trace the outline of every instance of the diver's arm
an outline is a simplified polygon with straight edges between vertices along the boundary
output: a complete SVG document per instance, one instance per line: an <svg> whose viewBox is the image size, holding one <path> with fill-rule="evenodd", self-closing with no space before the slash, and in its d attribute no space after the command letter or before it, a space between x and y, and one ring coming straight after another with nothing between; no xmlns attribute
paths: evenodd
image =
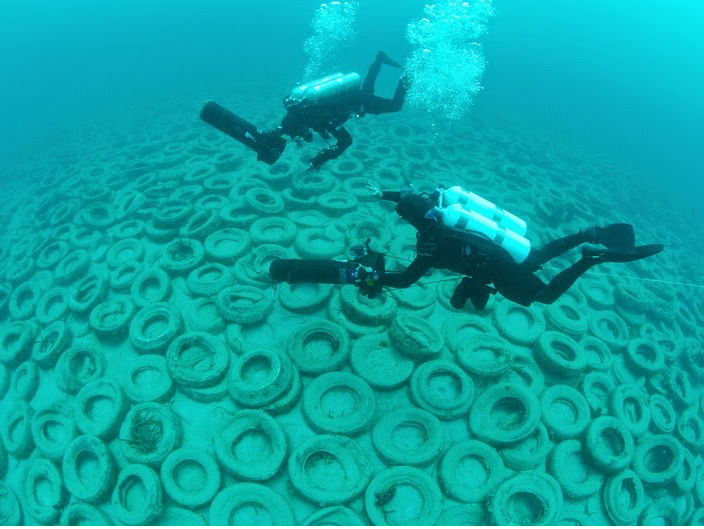
<svg viewBox="0 0 704 529"><path fill-rule="evenodd" d="M407 288L420 279L427 272L433 267L434 260L432 256L419 254L413 262L404 270L400 272L385 272L382 277L381 281L382 285L397 288Z"/></svg>
<svg viewBox="0 0 704 529"><path fill-rule="evenodd" d="M334 159L341 155L352 143L352 138L348 131L344 128L342 124L337 124L329 123L325 130L331 134L337 141L335 145L326 148L320 151L310 162L312 169L318 169L324 163L329 160Z"/></svg>
<svg viewBox="0 0 704 529"><path fill-rule="evenodd" d="M404 189L397 191L381 191L381 199L396 202L398 203L402 199L406 196L413 193L413 191L409 189Z"/></svg>

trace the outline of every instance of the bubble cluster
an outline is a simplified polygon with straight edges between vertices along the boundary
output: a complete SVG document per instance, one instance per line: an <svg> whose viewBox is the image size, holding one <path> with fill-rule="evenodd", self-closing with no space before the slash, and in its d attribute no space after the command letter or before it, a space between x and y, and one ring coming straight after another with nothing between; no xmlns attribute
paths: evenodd
<svg viewBox="0 0 704 529"><path fill-rule="evenodd" d="M475 96L482 88L481 79L485 66L485 62L480 39L487 31L487 21L493 13L492 0L479 0L469 1L443 0L445 1L425 5L423 18L409 23L407 29L407 39L415 48L406 64L406 73L412 81L408 96L409 103L416 105L435 115L458 120L472 104Z"/></svg>
<svg viewBox="0 0 704 529"><path fill-rule="evenodd" d="M307 62L303 77L305 81L326 73L321 68L331 65L336 54L340 49L349 45L355 35L353 26L357 16L359 2L355 0L335 1L321 4L315 13L311 23L312 35L308 37L304 43L304 50L307 56Z"/></svg>

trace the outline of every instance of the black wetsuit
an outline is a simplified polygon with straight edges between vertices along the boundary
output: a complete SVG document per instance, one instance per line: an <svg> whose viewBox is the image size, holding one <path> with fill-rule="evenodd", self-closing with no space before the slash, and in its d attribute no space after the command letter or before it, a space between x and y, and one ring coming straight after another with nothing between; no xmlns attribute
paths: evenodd
<svg viewBox="0 0 704 529"><path fill-rule="evenodd" d="M501 247L481 234L447 227L437 220L425 217L425 213L433 208L436 203L428 197L404 191L397 192L385 191L381 198L397 202L396 212L417 229L417 256L405 270L396 272L386 271L381 280L383 285L400 288L409 287L433 268L444 268L465 276L453 295L452 304L459 308L470 298L477 309L483 308L488 298L488 294L497 291L510 300L528 307L532 302L552 303L570 287L578 277L596 263L587 259L582 259L558 274L547 284L533 273L545 262L589 240L588 231L583 231L549 242L539 249L533 248L524 262L519 264ZM494 289L487 286L493 283Z"/></svg>
<svg viewBox="0 0 704 529"><path fill-rule="evenodd" d="M308 105L298 105L291 107L283 119L279 128L266 134L285 134L296 140L312 141L311 129L327 140L331 136L336 139L336 143L320 151L311 161L311 167L317 168L327 161L339 157L352 143L352 137L343 125L352 115L379 114L400 111L404 103L408 85L405 77L401 77L392 100L374 95L374 88L377 77L384 62L384 57L380 54L372 64L360 89L339 97L324 98L319 102Z"/></svg>

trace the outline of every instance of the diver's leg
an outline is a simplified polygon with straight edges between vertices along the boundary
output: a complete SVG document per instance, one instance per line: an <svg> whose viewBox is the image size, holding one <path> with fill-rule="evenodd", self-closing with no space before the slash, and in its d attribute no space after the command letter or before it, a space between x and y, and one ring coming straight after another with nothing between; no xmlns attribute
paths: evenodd
<svg viewBox="0 0 704 529"><path fill-rule="evenodd" d="M379 52L374 61L370 66L367 73L362 86L362 91L364 94L368 94L372 95L374 92L375 83L381 68L384 62L382 57Z"/></svg>
<svg viewBox="0 0 704 529"><path fill-rule="evenodd" d="M582 258L568 268L557 274L550 282L537 292L535 293L534 300L541 303L550 304L556 300L570 288L579 277L598 262L587 258Z"/></svg>
<svg viewBox="0 0 704 529"><path fill-rule="evenodd" d="M392 99L383 98L369 93L363 93L361 99L362 106L365 113L373 114L377 114L397 112L402 109L408 89L408 83L406 77L402 76L398 84Z"/></svg>
<svg viewBox="0 0 704 529"><path fill-rule="evenodd" d="M524 264L527 267L531 270L537 270L541 265L554 258L581 244L590 241L590 230L583 230L578 232L549 242L539 248L532 248Z"/></svg>

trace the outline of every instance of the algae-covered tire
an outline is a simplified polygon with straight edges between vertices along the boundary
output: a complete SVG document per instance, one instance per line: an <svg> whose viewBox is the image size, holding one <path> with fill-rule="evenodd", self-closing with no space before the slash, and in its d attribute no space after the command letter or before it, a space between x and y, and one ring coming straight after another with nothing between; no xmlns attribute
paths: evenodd
<svg viewBox="0 0 704 529"><path fill-rule="evenodd" d="M74 312L80 314L85 314L90 312L90 310L104 298L107 290L107 280L103 276L96 273L92 273L77 283L68 298L68 306Z"/></svg>
<svg viewBox="0 0 704 529"><path fill-rule="evenodd" d="M41 292L34 282L26 282L18 285L13 291L8 300L8 307L11 317L15 320L27 320L33 318L35 314L36 308L41 296Z"/></svg>
<svg viewBox="0 0 704 529"><path fill-rule="evenodd" d="M663 433L668 434L673 432L675 428L677 416L674 407L665 396L658 394L652 394L649 401L649 406L651 418L651 427L657 433Z"/></svg>
<svg viewBox="0 0 704 529"><path fill-rule="evenodd" d="M248 190L244 193L244 201L253 211L267 215L275 215L282 212L285 206L282 198L278 193L265 187L255 187Z"/></svg>
<svg viewBox="0 0 704 529"><path fill-rule="evenodd" d="M254 349L247 352L236 359L231 367L227 377L228 389L233 400L244 407L255 408L260 408L272 403L282 396L290 387L293 375L293 368L288 357L266 349Z"/></svg>
<svg viewBox="0 0 704 529"><path fill-rule="evenodd" d="M0 401L4 397L9 387L10 383L10 374L7 368L4 364L0 363Z"/></svg>
<svg viewBox="0 0 704 529"><path fill-rule="evenodd" d="M62 477L60 472L51 461L41 458L32 458L29 463L22 477L22 506L25 514L30 518L41 524L52 524L56 522L62 510L66 500Z"/></svg>
<svg viewBox="0 0 704 529"><path fill-rule="evenodd" d="M493 445L507 445L521 441L530 435L535 429L540 421L541 413L540 404L536 396L523 386L512 384L498 384L490 387L477 397L471 407L469 417L469 423L470 429L477 438Z"/></svg>
<svg viewBox="0 0 704 529"><path fill-rule="evenodd" d="M22 509L15 493L5 481L0 481L0 525L7 526L19 526L22 522Z"/></svg>
<svg viewBox="0 0 704 529"><path fill-rule="evenodd" d="M106 259L108 266L115 269L128 263L132 263L139 262L143 259L145 251L144 244L141 240L134 238L125 238L113 244L107 252Z"/></svg>
<svg viewBox="0 0 704 529"><path fill-rule="evenodd" d="M165 506L162 511L161 515L155 523L156 525L163 526L203 526L207 525L203 515L195 513L192 509L188 509L175 506Z"/></svg>
<svg viewBox="0 0 704 529"><path fill-rule="evenodd" d="M362 336L354 340L350 356L350 363L353 371L375 389L382 390L388 390L400 386L410 378L413 372L414 366L413 360L402 355L391 346L387 334L376 333Z"/></svg>
<svg viewBox="0 0 704 529"><path fill-rule="evenodd" d="M322 284L294 283L295 284L282 283L277 286L277 294L278 300L283 307L290 311L300 313L310 313L315 311L325 303L327 302L332 291L332 285Z"/></svg>
<svg viewBox="0 0 704 529"><path fill-rule="evenodd" d="M330 372L319 376L311 381L305 389L303 396L303 414L314 430L322 432L353 435L367 428L373 418L376 406L374 392L364 380L347 372Z"/></svg>
<svg viewBox="0 0 704 529"><path fill-rule="evenodd" d="M88 344L77 343L68 349L60 356L55 369L57 385L64 391L71 394L75 394L84 386L90 382L98 379L102 377L105 371L106 361L101 349L96 348Z"/></svg>
<svg viewBox="0 0 704 529"><path fill-rule="evenodd" d="M560 440L575 438L579 437L587 427L591 417L588 403L579 391L570 386L564 385L555 385L545 390L541 397L542 419L554 438Z"/></svg>
<svg viewBox="0 0 704 529"><path fill-rule="evenodd" d="M31 434L34 444L41 455L52 460L60 460L64 455L67 446L75 436L77 432L76 425L72 414L66 413L59 408L49 407L37 411L32 417L31 424Z"/></svg>
<svg viewBox="0 0 704 529"><path fill-rule="evenodd" d="M442 424L435 416L421 409L408 407L390 411L377 421L372 432L372 440L375 448L383 460L391 465L425 466L433 461L438 457L444 446L445 434Z"/></svg>
<svg viewBox="0 0 704 529"><path fill-rule="evenodd" d="M113 438L117 432L127 408L127 404L121 385L110 379L104 378L88 383L78 393L75 403L75 418L77 427L85 434L109 440Z"/></svg>
<svg viewBox="0 0 704 529"><path fill-rule="evenodd" d="M394 318L389 329L389 338L392 345L403 355L416 360L421 361L429 360L439 355L443 345L443 339L441 334L436 327L426 320L417 316L410 315L403 313Z"/></svg>
<svg viewBox="0 0 704 529"><path fill-rule="evenodd" d="M314 376L322 373L339 369L346 363L350 348L350 340L348 332L336 323L321 319L307 322L300 326L290 338L288 349L288 355L301 373Z"/></svg>
<svg viewBox="0 0 704 529"><path fill-rule="evenodd" d="M150 467L139 464L131 464L124 467L119 474L111 498L112 513L119 522L126 525L144 525L154 521L161 515L163 504L162 487L157 473Z"/></svg>
<svg viewBox="0 0 704 529"><path fill-rule="evenodd" d="M545 313L547 321L560 332L568 334L575 337L583 336L586 332L588 327L588 320L585 316L584 311L584 307L579 306L575 301L568 296L562 296L553 303L547 306ZM575 291L569 291L570 294Z"/></svg>
<svg viewBox="0 0 704 529"><path fill-rule="evenodd" d="M632 468L643 482L653 484L663 484L672 481L677 475L681 469L684 457L684 449L677 439L669 435L662 434L658 435L645 436L637 443L633 457Z"/></svg>
<svg viewBox="0 0 704 529"><path fill-rule="evenodd" d="M422 364L416 368L411 378L410 387L410 394L413 401L421 408L432 413L442 420L454 419L466 413L472 404L474 396L474 385L471 378L459 367L453 362L447 360L437 359Z"/></svg>
<svg viewBox="0 0 704 529"><path fill-rule="evenodd" d="M610 519L617 525L628 525L636 523L645 503L646 497L642 482L636 473L629 469L627 469L607 479L604 489L604 505Z"/></svg>
<svg viewBox="0 0 704 529"><path fill-rule="evenodd" d="M597 493L603 484L603 476L592 468L582 444L579 440L570 439L561 442L552 450L548 462L548 468L551 475L556 479L565 495L571 498L585 498Z"/></svg>
<svg viewBox="0 0 704 529"><path fill-rule="evenodd" d="M8 455L6 450L1 440L0 441L0 479L4 477L6 473L8 465ZM0 512L2 512L2 509L0 509Z"/></svg>
<svg viewBox="0 0 704 529"><path fill-rule="evenodd" d="M110 522L103 512L93 505L82 503L72 503L64 508L60 518L59 524L65 526L109 526Z"/></svg>
<svg viewBox="0 0 704 529"><path fill-rule="evenodd" d="M340 506L326 507L312 513L300 523L303 526L362 526L367 524L359 514L346 507Z"/></svg>
<svg viewBox="0 0 704 529"><path fill-rule="evenodd" d="M259 484L247 483L239 483L228 487L220 491L211 503L208 518L209 524L218 526L229 525L239 525L246 526L263 525L274 526L278 525L291 526L296 524L293 512L286 498L280 495L269 488Z"/></svg>
<svg viewBox="0 0 704 529"><path fill-rule="evenodd" d="M11 388L17 399L26 401L30 401L35 394L39 383L39 370L36 363L32 361L26 361L18 366L13 373L11 380Z"/></svg>
<svg viewBox="0 0 704 529"><path fill-rule="evenodd" d="M192 211L192 206L189 201L182 199L171 199L162 203L159 208L155 209L153 216L154 225L160 228L177 228L188 218Z"/></svg>
<svg viewBox="0 0 704 529"><path fill-rule="evenodd" d="M629 337L628 328L622 318L612 311L594 311L589 318L589 325L592 335L606 343L614 352L623 350L627 345Z"/></svg>
<svg viewBox="0 0 704 529"><path fill-rule="evenodd" d="M612 474L624 469L630 464L634 448L633 438L630 432L620 420L610 416L603 416L595 418L587 429L586 440L586 448L594 464L604 473Z"/></svg>
<svg viewBox="0 0 704 529"><path fill-rule="evenodd" d="M506 340L497 336L486 335L469 338L455 350L458 363L468 372L480 377L493 378L501 375L510 369L513 361L513 346Z"/></svg>
<svg viewBox="0 0 704 529"><path fill-rule="evenodd" d="M213 441L215 456L224 470L239 479L251 481L265 481L271 478L279 471L287 454L287 443L282 427L270 416L261 410L243 410L235 413L227 423L216 434Z"/></svg>
<svg viewBox="0 0 704 529"><path fill-rule="evenodd" d="M18 459L24 459L31 453L34 447L34 442L31 430L33 411L31 407L25 402L19 402L9 410L0 425L0 435L5 448L8 453Z"/></svg>
<svg viewBox="0 0 704 529"><path fill-rule="evenodd" d="M37 303L35 316L37 321L42 324L47 325L64 317L68 309L68 293L67 289L60 287L54 287L42 295L39 299Z"/></svg>
<svg viewBox="0 0 704 529"><path fill-rule="evenodd" d="M142 272L142 267L140 263L130 262L122 265L110 272L109 283L110 288L116 291L122 291L129 290L135 279Z"/></svg>
<svg viewBox="0 0 704 529"><path fill-rule="evenodd" d="M159 304L163 302L167 302L171 295L172 289L171 279L165 271L160 268L153 267L142 271L134 278L130 288L130 293L134 304L138 307L143 308Z"/></svg>
<svg viewBox="0 0 704 529"><path fill-rule="evenodd" d="M223 318L229 322L244 325L251 325L265 320L273 311L274 303L273 299L269 293L263 289L252 286L238 285L238 286L226 288L219 292L216 299L218 309Z"/></svg>
<svg viewBox="0 0 704 529"><path fill-rule="evenodd" d="M537 471L524 471L513 476L499 485L488 500L487 506L493 522L497 525L553 525L561 513L563 504L563 496L559 484L550 475Z"/></svg>
<svg viewBox="0 0 704 529"><path fill-rule="evenodd" d="M221 475L220 470L216 462L212 457L202 450L194 448L180 448L170 453L161 465L160 472L164 492L175 502L186 507L195 508L210 502L217 493L221 482Z"/></svg>
<svg viewBox="0 0 704 529"><path fill-rule="evenodd" d="M586 366L586 358L580 346L575 340L568 336L555 331L547 331L539 338L536 352L537 360L546 369L558 375L569 377L575 377L585 370Z"/></svg>
<svg viewBox="0 0 704 529"><path fill-rule="evenodd" d="M158 303L144 307L138 311L131 321L129 331L129 338L134 347L141 353L160 353L165 350L171 341L180 333L182 326L182 319L180 313L173 305L166 303Z"/></svg>
<svg viewBox="0 0 704 529"><path fill-rule="evenodd" d="M307 439L294 449L288 461L288 472L291 483L298 493L310 501L320 505L334 505L347 503L362 493L371 477L372 469L371 464L364 452L354 440L346 437L334 435L320 435Z"/></svg>
<svg viewBox="0 0 704 529"><path fill-rule="evenodd" d="M129 360L121 382L126 395L133 403L156 402L164 402L170 398L174 390L174 385L168 371L164 357L157 355L140 355Z"/></svg>
<svg viewBox="0 0 704 529"><path fill-rule="evenodd" d="M644 509L639 518L639 524L643 526L676 526L684 524L683 514L674 500L666 496L658 499L651 503Z"/></svg>
<svg viewBox="0 0 704 529"><path fill-rule="evenodd" d="M226 329L226 322L221 316L214 298L203 297L203 298L190 299L190 303L186 306L184 315L185 327L193 331L199 331L217 335L224 333Z"/></svg>
<svg viewBox="0 0 704 529"><path fill-rule="evenodd" d="M224 377L229 365L229 353L224 343L215 336L207 333L199 332L191 332L179 336L171 342L166 353L167 366L172 379L178 384L188 387L197 388L203 388L213 386Z"/></svg>
<svg viewBox="0 0 704 529"><path fill-rule="evenodd" d="M414 467L400 466L385 468L373 478L366 490L364 499L365 509L369 518L374 525L433 525L440 516L442 507L441 492L437 483L426 473ZM400 488L404 493L397 494ZM410 505L413 501L418 505Z"/></svg>
<svg viewBox="0 0 704 529"><path fill-rule="evenodd" d="M121 427L119 437L121 448L126 459L131 462L156 466L160 465L166 457L170 453L180 445L182 434L182 428L178 416L164 405L149 402L133 406L126 416Z"/></svg>
<svg viewBox="0 0 704 529"><path fill-rule="evenodd" d="M344 237L340 237L337 232L321 228L303 228L298 231L295 238L294 246L299 256L304 259L334 259L343 255L346 249L345 241Z"/></svg>
<svg viewBox="0 0 704 529"><path fill-rule="evenodd" d="M396 316L397 310L397 302L389 295L381 294L372 299L366 297L360 294L359 289L351 285L341 287L339 300L341 307L346 316L352 321L359 324L372 326L377 325L386 324Z"/></svg>
<svg viewBox="0 0 704 529"><path fill-rule="evenodd" d="M677 420L676 429L676 433L683 443L694 452L699 453L704 446L704 422L700 417L695 409L690 408L681 413Z"/></svg>
<svg viewBox="0 0 704 529"><path fill-rule="evenodd" d="M590 408L596 416L609 414L609 395L613 392L615 385L612 378L608 375L599 371L593 371L586 374L582 381L582 393Z"/></svg>
<svg viewBox="0 0 704 529"><path fill-rule="evenodd" d="M227 264L231 264L246 251L250 244L250 240L247 232L241 229L229 227L214 232L207 237L204 243L204 247L205 253L209 259Z"/></svg>
<svg viewBox="0 0 704 529"><path fill-rule="evenodd" d="M229 269L225 265L218 263L208 262L190 272L186 280L186 284L190 293L194 296L213 296L231 284L232 280Z"/></svg>
<svg viewBox="0 0 704 529"><path fill-rule="evenodd" d="M502 448L500 452L503 460L507 467L517 470L530 470L541 466L544 464L553 445L552 445L546 428L541 421L533 432L523 440L510 446Z"/></svg>
<svg viewBox="0 0 704 529"><path fill-rule="evenodd" d="M253 244L277 244L286 246L292 243L296 236L297 228L295 224L285 217L275 216L259 218L251 225L249 233Z"/></svg>
<svg viewBox="0 0 704 529"><path fill-rule="evenodd" d="M650 412L647 394L640 388L626 384L622 384L614 389L610 397L610 407L612 415L622 422L630 432L634 438L641 436L647 431L650 423Z"/></svg>
<svg viewBox="0 0 704 529"><path fill-rule="evenodd" d="M203 260L205 255L205 251L203 245L199 240L192 239L179 238L170 242L167 245L161 257L158 262L158 266L172 276L177 276L184 275L197 267Z"/></svg>
<svg viewBox="0 0 704 529"><path fill-rule="evenodd" d="M5 326L4 332L0 337L0 361L9 367L15 367L27 359L31 351L37 332L37 325L31 322L20 321L16 321Z"/></svg>
<svg viewBox="0 0 704 529"><path fill-rule="evenodd" d="M608 345L598 338L591 336L585 336L578 342L585 356L586 364L589 369L600 371L609 371L613 362L613 357Z"/></svg>
<svg viewBox="0 0 704 529"><path fill-rule="evenodd" d="M670 391L670 395L674 401L675 406L682 409L690 407L696 399L696 392L693 388L690 376L687 371L672 365L667 374L666 384Z"/></svg>
<svg viewBox="0 0 704 529"><path fill-rule="evenodd" d="M692 454L687 448L682 447L683 457L682 464L675 477L674 483L681 492L690 492L695 486L697 478L698 462Z"/></svg>
<svg viewBox="0 0 704 529"><path fill-rule="evenodd" d="M67 241L61 240L55 240L43 248L37 257L36 264L38 268L45 269L53 269L58 263L69 251L71 246Z"/></svg>
<svg viewBox="0 0 704 529"><path fill-rule="evenodd" d="M205 209L195 212L191 215L181 224L178 232L181 237L194 239L203 241L212 233L223 227L218 211L209 209Z"/></svg>
<svg viewBox="0 0 704 529"><path fill-rule="evenodd" d="M454 444L443 456L439 468L439 479L442 487L448 495L460 502L482 502L505 477L505 470L503 462L496 449L480 441L470 440Z"/></svg>
<svg viewBox="0 0 704 529"><path fill-rule="evenodd" d="M100 438L90 435L83 435L76 438L68 445L63 458L62 471L66 487L73 497L92 504L99 503L106 498L112 488L116 475L116 465L112 454L106 444ZM90 471L90 477L85 477L88 467ZM82 469L83 465L89 465Z"/></svg>
<svg viewBox="0 0 704 529"><path fill-rule="evenodd" d="M66 255L57 265L54 271L54 279L58 285L66 285L71 283L83 275L90 268L91 262L90 256L86 250L82 249L78 249Z"/></svg>
<svg viewBox="0 0 704 529"><path fill-rule="evenodd" d="M644 338L636 338L628 342L626 349L626 358L630 366L636 371L647 375L651 375L665 369L665 358L661 348L656 343Z"/></svg>
<svg viewBox="0 0 704 529"><path fill-rule="evenodd" d="M546 323L544 318L542 312L533 307L525 307L507 302L496 304L493 316L496 326L500 334L512 343L523 345L532 345L545 331Z"/></svg>
<svg viewBox="0 0 704 529"><path fill-rule="evenodd" d="M98 304L91 310L89 319L92 329L102 338L108 340L115 340L123 338L127 334L129 327L129 323L135 312L135 305L128 296L114 296L107 300Z"/></svg>

